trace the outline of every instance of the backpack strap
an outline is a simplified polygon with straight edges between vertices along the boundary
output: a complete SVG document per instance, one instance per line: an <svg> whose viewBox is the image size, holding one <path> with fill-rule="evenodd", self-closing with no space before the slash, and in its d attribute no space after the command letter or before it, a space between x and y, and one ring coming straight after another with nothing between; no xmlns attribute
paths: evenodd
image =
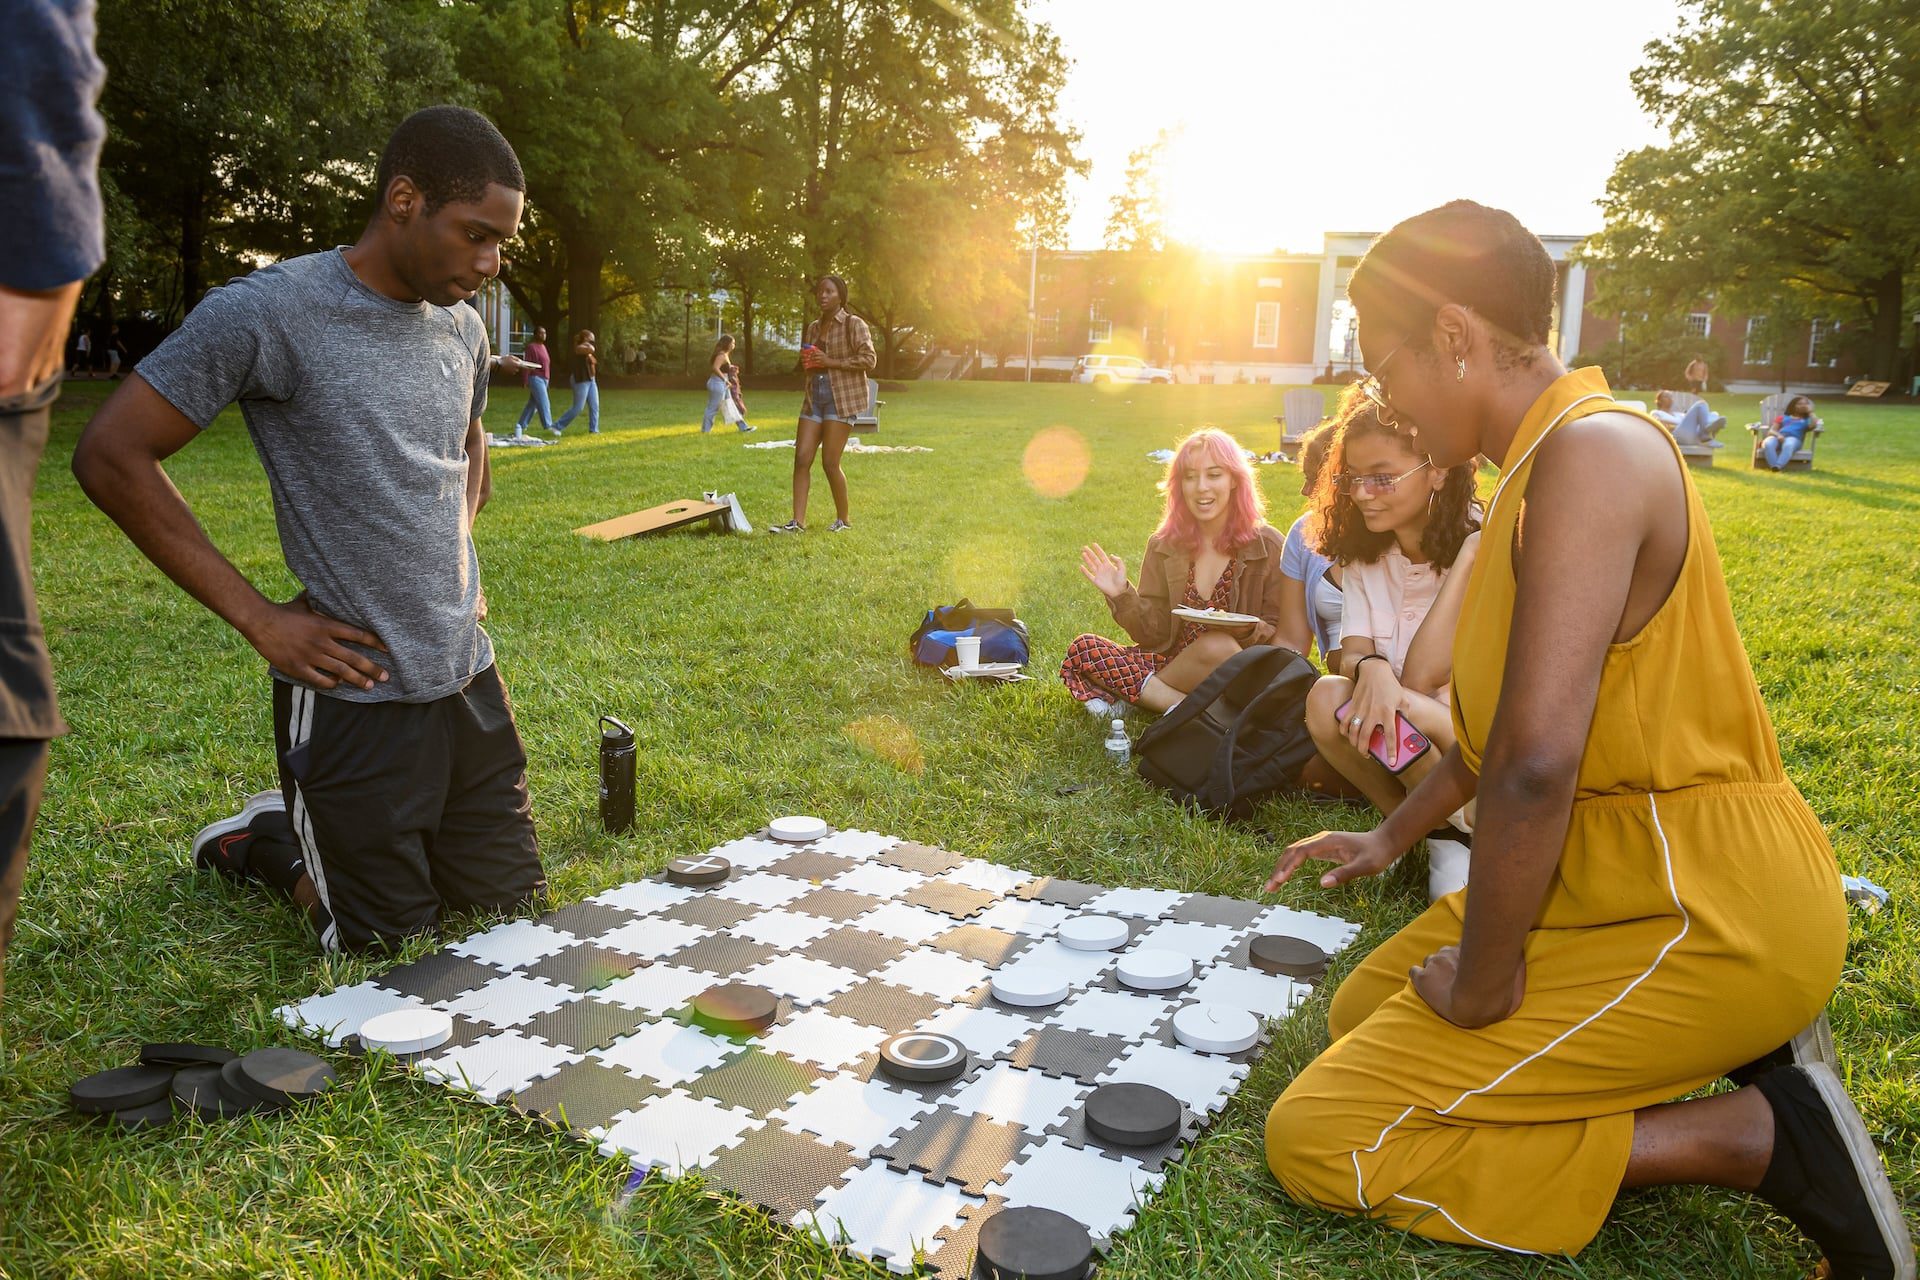
<svg viewBox="0 0 1920 1280"><path fill-rule="evenodd" d="M1208 796L1209 807L1224 812L1238 799L1238 789L1234 781L1234 765L1242 728L1249 724L1259 709L1269 701L1295 692L1303 667L1310 676L1313 671L1302 655L1282 649L1278 651L1289 656L1281 671L1272 676L1256 696L1247 702L1228 729L1217 751L1213 768L1209 773L1209 779L1223 779L1222 794Z"/></svg>

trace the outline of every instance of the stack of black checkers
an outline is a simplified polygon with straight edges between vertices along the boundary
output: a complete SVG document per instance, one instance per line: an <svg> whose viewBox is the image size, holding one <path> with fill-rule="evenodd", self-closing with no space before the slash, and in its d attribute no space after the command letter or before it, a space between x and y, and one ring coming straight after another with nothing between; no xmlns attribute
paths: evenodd
<svg viewBox="0 0 1920 1280"><path fill-rule="evenodd" d="M281 1110L309 1101L335 1084L335 1072L319 1057L295 1050L271 1048L240 1055L226 1048L187 1043L143 1045L138 1064L99 1072L74 1082L68 1092L75 1110L88 1117L132 1132L168 1123L178 1114L191 1113L206 1121Z"/></svg>

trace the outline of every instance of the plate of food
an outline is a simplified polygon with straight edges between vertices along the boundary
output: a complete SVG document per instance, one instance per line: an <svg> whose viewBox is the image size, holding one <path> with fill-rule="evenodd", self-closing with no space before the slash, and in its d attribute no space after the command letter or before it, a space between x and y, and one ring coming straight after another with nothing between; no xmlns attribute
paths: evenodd
<svg viewBox="0 0 1920 1280"><path fill-rule="evenodd" d="M944 669L944 674L953 680L970 679L987 679L1008 680L1022 678L1021 664L1016 662L982 662L971 668L965 668L957 665Z"/></svg>
<svg viewBox="0 0 1920 1280"><path fill-rule="evenodd" d="M1211 608L1201 609L1179 606L1170 610L1174 616L1206 626L1224 628L1236 628L1258 624L1261 620L1256 616Z"/></svg>

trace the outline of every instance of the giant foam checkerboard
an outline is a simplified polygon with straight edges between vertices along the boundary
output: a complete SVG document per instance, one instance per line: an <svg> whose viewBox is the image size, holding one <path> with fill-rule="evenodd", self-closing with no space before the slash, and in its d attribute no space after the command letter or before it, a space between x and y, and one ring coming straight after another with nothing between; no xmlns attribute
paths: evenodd
<svg viewBox="0 0 1920 1280"><path fill-rule="evenodd" d="M538 919L504 923L366 981L279 1009L282 1020L339 1048L369 1016L406 1006L433 1006L454 1016L450 1043L402 1062L430 1080L562 1126L637 1168L693 1171L799 1227L905 1273L919 1259L935 1274L964 1278L981 1222L1005 1206L1038 1205L1075 1217L1104 1248L1246 1076L1266 1040L1237 1055L1203 1055L1178 1043L1170 1024L1181 1005L1206 1000L1277 1018L1291 1013L1308 986L1249 966L1248 942L1260 933L1286 933L1338 951L1358 930L1345 921L1240 899L1053 879L870 832L846 829L799 845L756 835L712 849L733 866L727 881L697 889L653 879L626 884ZM1084 1098L1103 1082L1146 1082L1171 1092L1185 1107L1181 1132L1156 1148L1107 1147L1083 1123ZM761 986L781 997L776 1024L755 1037L733 1040L693 1026L686 1006L707 987L732 980ZM968 1071L940 1084L902 1084L878 1070L879 1044L910 1029L952 1035L971 1051ZM1197 962L1194 980L1175 992L1131 992L1114 977L1121 954L1136 947L1179 950ZM1068 999L1045 1009L1001 1005L988 989L997 968L1052 965L1072 978ZM1061 921L1082 913L1123 917L1132 937L1115 952L1073 951L1052 938Z"/></svg>

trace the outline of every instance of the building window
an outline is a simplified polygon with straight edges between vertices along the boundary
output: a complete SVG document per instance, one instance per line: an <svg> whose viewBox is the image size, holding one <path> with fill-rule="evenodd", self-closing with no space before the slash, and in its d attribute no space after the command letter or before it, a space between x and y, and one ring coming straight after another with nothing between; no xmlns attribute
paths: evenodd
<svg viewBox="0 0 1920 1280"><path fill-rule="evenodd" d="M1768 322L1768 317L1764 315L1748 317L1743 358L1743 363L1752 366L1762 366L1771 365L1773 358L1770 342L1764 346L1758 344L1764 341L1764 330ZM1760 335L1757 341L1756 333Z"/></svg>
<svg viewBox="0 0 1920 1280"><path fill-rule="evenodd" d="M1711 335L1711 313L1695 312L1688 315L1686 321L1686 331L1689 336L1695 338L1705 338Z"/></svg>
<svg viewBox="0 0 1920 1280"><path fill-rule="evenodd" d="M1058 340L1060 332L1060 315L1057 309L1051 312L1041 313L1036 317L1036 335L1039 341L1054 342Z"/></svg>
<svg viewBox="0 0 1920 1280"><path fill-rule="evenodd" d="M1277 348L1278 344L1280 316L1280 306L1278 302L1263 301L1256 303L1256 311L1254 324L1253 346L1257 348Z"/></svg>
<svg viewBox="0 0 1920 1280"><path fill-rule="evenodd" d="M1097 344L1109 342L1112 337L1112 324L1107 314L1104 300L1095 300L1089 306L1089 325L1088 340L1089 344Z"/></svg>
<svg viewBox="0 0 1920 1280"><path fill-rule="evenodd" d="M1807 361L1808 366L1832 368L1837 364L1837 352L1833 337L1840 327L1838 323L1825 319L1814 319L1810 325Z"/></svg>

